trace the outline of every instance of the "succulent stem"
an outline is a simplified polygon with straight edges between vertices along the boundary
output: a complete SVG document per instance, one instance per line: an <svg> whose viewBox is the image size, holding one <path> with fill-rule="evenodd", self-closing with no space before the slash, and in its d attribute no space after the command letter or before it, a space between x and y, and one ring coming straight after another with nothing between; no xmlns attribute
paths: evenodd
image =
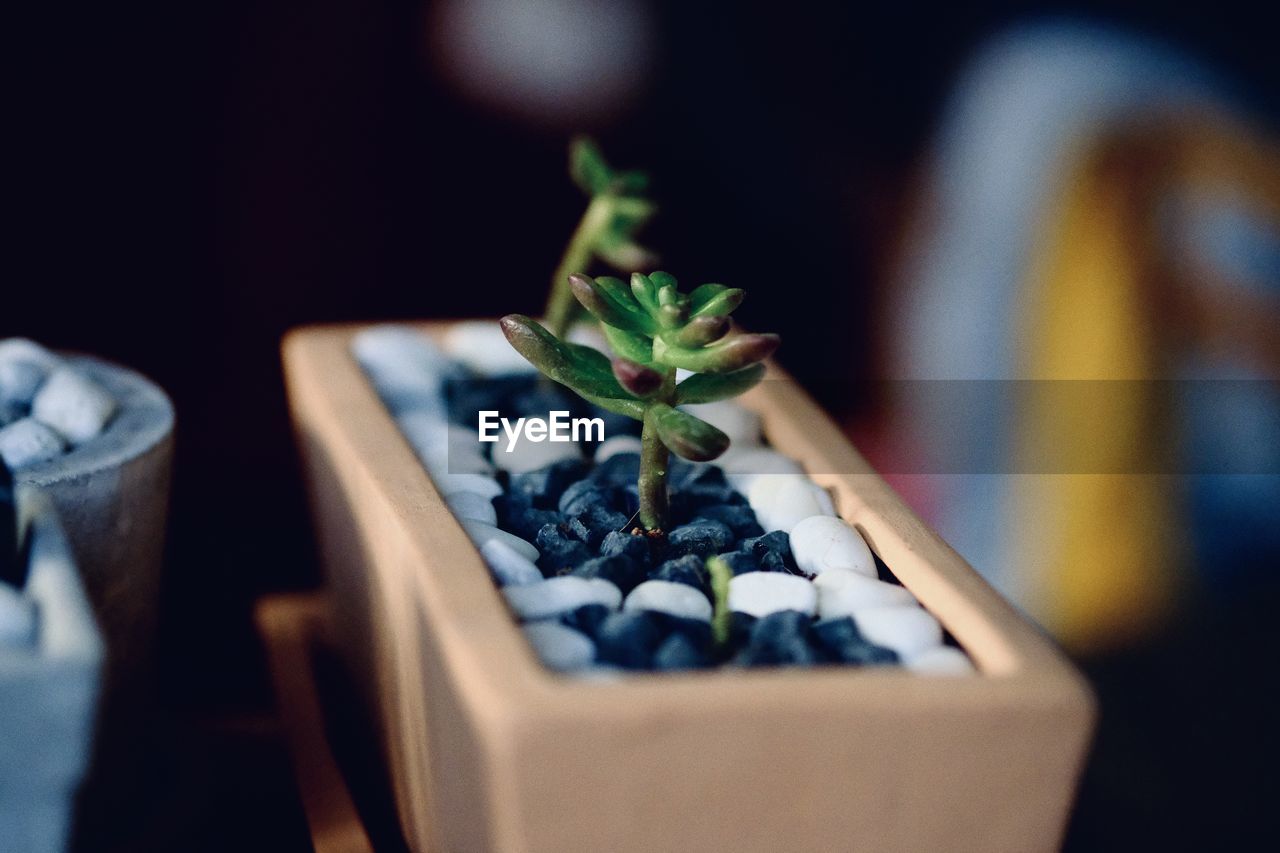
<svg viewBox="0 0 1280 853"><path fill-rule="evenodd" d="M664 528L668 511L667 473L670 452L660 439L650 417L646 415L642 426L640 468L638 482L639 502L639 518L645 530L658 531Z"/></svg>
<svg viewBox="0 0 1280 853"><path fill-rule="evenodd" d="M667 484L670 450L659 435L653 403L661 402L665 403L674 399L675 381L675 369L664 370L663 384L647 406L642 423L640 468L638 480L639 506L639 518L645 529L651 531L665 530L669 505Z"/></svg>
<svg viewBox="0 0 1280 853"><path fill-rule="evenodd" d="M553 275L547 303L544 314L548 328L557 338L562 338L584 311L575 298L568 279L571 274L586 272L591 263L594 249L603 231L608 227L612 213L612 197L607 194L593 197L572 236Z"/></svg>

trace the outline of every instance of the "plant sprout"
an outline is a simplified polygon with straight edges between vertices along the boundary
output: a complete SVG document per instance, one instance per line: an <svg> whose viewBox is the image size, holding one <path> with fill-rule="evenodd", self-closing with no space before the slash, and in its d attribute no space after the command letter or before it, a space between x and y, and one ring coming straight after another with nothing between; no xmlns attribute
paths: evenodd
<svg viewBox="0 0 1280 853"><path fill-rule="evenodd" d="M638 485L640 523L650 531L663 531L668 507L667 474L670 451L695 462L717 458L728 446L729 438L717 428L676 406L710 402L736 396L757 383L766 371L762 362L778 347L777 335L730 332L729 314L743 301L744 291L719 284L704 284L682 295L673 276L663 272L632 275L630 288L615 277L568 276L572 294L598 320L616 357L612 358L593 348L564 341L525 315L508 315L499 322L512 346L541 372L604 409L642 421L641 460ZM693 372L677 385L676 369Z"/></svg>
<svg viewBox="0 0 1280 853"><path fill-rule="evenodd" d="M729 606L729 588L733 573L732 569L722 557L714 555L707 559L705 564L709 574L714 606L712 621L712 635L716 646L723 647L728 643L732 627L732 615Z"/></svg>
<svg viewBox="0 0 1280 853"><path fill-rule="evenodd" d="M655 212L655 205L643 196L648 184L648 175L635 171L618 171L610 167L593 141L581 136L571 143L569 169L572 179L591 199L553 276L547 305L544 313L548 327L558 337L564 337L582 312L567 281L570 274L585 272L597 258L620 270L629 272L653 263L652 253L635 243L634 235Z"/></svg>

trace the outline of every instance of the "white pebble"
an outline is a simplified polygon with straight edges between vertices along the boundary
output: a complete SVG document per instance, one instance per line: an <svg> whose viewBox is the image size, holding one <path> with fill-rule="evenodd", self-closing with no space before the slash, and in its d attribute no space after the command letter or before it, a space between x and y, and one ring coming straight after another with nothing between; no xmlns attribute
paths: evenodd
<svg viewBox="0 0 1280 853"><path fill-rule="evenodd" d="M489 461L476 453L468 452L449 454L439 454L424 458L420 457L424 466L434 480L453 474L462 473L469 473L485 475L491 474L494 469Z"/></svg>
<svg viewBox="0 0 1280 853"><path fill-rule="evenodd" d="M445 415L440 412L423 410L404 413L396 417L397 425L408 441L420 455L441 446L447 447L449 430L452 425Z"/></svg>
<svg viewBox="0 0 1280 853"><path fill-rule="evenodd" d="M447 418L448 414L447 402L442 392L422 390L391 390L379 388L379 396L387 410L397 417L413 412L429 413L441 418Z"/></svg>
<svg viewBox="0 0 1280 853"><path fill-rule="evenodd" d="M412 411L404 414L396 420L403 434L433 478L437 482L444 477L453 474L478 474L487 476L493 474L493 466L482 454L476 435L457 425L449 423L436 413L424 411Z"/></svg>
<svg viewBox="0 0 1280 853"><path fill-rule="evenodd" d="M503 488L493 477L482 474L470 473L445 473L433 480L441 494L446 496L459 492L468 492L480 495L490 499L503 493Z"/></svg>
<svg viewBox="0 0 1280 853"><path fill-rule="evenodd" d="M786 474L767 474L758 476L752 483L748 495L748 500L760 523L766 531L781 530L788 532L800 521L815 515L835 515L833 504L829 495L804 475Z"/></svg>
<svg viewBox="0 0 1280 853"><path fill-rule="evenodd" d="M723 400L709 403L684 405L680 407L690 413L724 432L731 439L731 446L742 448L758 446L762 438L761 420L758 414L731 400Z"/></svg>
<svg viewBox="0 0 1280 853"><path fill-rule="evenodd" d="M524 633L533 649L545 666L557 671L570 671L583 669L591 665L595 658L595 645L590 638L580 632L553 621L529 623L523 627Z"/></svg>
<svg viewBox="0 0 1280 853"><path fill-rule="evenodd" d="M51 371L62 365L62 359L57 355L43 346L29 339L16 337L0 340L0 365L22 362L35 364L44 367L46 372Z"/></svg>
<svg viewBox="0 0 1280 853"><path fill-rule="evenodd" d="M615 455L622 453L641 453L641 440L635 436L623 434L608 438L599 445L596 451L595 462L602 462Z"/></svg>
<svg viewBox="0 0 1280 853"><path fill-rule="evenodd" d="M499 541L507 545L530 560L537 561L539 553L536 547L530 543L489 523L465 519L457 519L477 548L483 549L486 543L495 540Z"/></svg>
<svg viewBox="0 0 1280 853"><path fill-rule="evenodd" d="M453 492L445 497L446 503L456 517L478 521L494 525L498 524L496 510L491 500L485 496L469 492Z"/></svg>
<svg viewBox="0 0 1280 853"><path fill-rule="evenodd" d="M626 598L622 609L631 611L638 610L656 611L679 617L709 622L712 617L712 604L702 592L687 584L661 580L647 580L636 586Z"/></svg>
<svg viewBox="0 0 1280 853"><path fill-rule="evenodd" d="M478 453L470 451L452 453L438 452L424 457L420 455L421 461L433 480L453 474L466 473L485 475L491 475L494 469L491 463Z"/></svg>
<svg viewBox="0 0 1280 853"><path fill-rule="evenodd" d="M64 367L53 370L32 401L32 416L56 430L73 445L90 440L101 432L116 410L117 404L107 391L96 383L71 368Z"/></svg>
<svg viewBox="0 0 1280 853"><path fill-rule="evenodd" d="M857 572L869 578L877 578L877 570L872 553L858 531L836 516L814 515L797 522L789 532L790 544L797 566L807 574L816 575L831 569L845 569Z"/></svg>
<svg viewBox="0 0 1280 853"><path fill-rule="evenodd" d="M383 325L367 329L356 335L352 343L352 351L381 394L393 408L406 407L404 403L417 400L427 408L434 408L440 405L439 395L445 378L458 372L445 353L438 348L427 335L408 327L395 325Z"/></svg>
<svg viewBox="0 0 1280 853"><path fill-rule="evenodd" d="M463 373L425 334L397 325L381 325L357 334L351 349L385 406L396 416L409 411L429 411L444 416L444 379Z"/></svg>
<svg viewBox="0 0 1280 853"><path fill-rule="evenodd" d="M761 618L776 611L795 610L811 615L815 613L817 605L817 593L812 583L805 578L780 572L747 572L732 578L729 587L729 609Z"/></svg>
<svg viewBox="0 0 1280 853"><path fill-rule="evenodd" d="M869 577L859 572L843 569L830 569L816 576L813 582L818 594L818 614L823 619L847 616L866 608L917 604L914 596L904 587Z"/></svg>
<svg viewBox="0 0 1280 853"><path fill-rule="evenodd" d="M29 405L48 374L62 362L57 356L34 342L19 337L0 341L0 401Z"/></svg>
<svg viewBox="0 0 1280 853"><path fill-rule="evenodd" d="M502 591L510 607L523 622L549 618L591 604L601 604L610 609L617 609L623 597L618 587L609 581L598 578L589 579L568 575L544 580L538 583L503 587Z"/></svg>
<svg viewBox="0 0 1280 853"><path fill-rule="evenodd" d="M446 352L475 373L486 377L504 374L533 372L534 368L507 341L498 322L494 320L455 323L444 335L442 344Z"/></svg>
<svg viewBox="0 0 1280 853"><path fill-rule="evenodd" d="M22 646L34 644L36 637L36 614L34 604L10 584L0 581L0 646Z"/></svg>
<svg viewBox="0 0 1280 853"><path fill-rule="evenodd" d="M948 646L936 646L906 659L904 663L907 669L922 674L954 676L975 674L975 668L967 656L957 648Z"/></svg>
<svg viewBox="0 0 1280 853"><path fill-rule="evenodd" d="M581 451L576 443L545 440L539 441L531 441L522 433L512 446L504 435L499 442L492 445L492 455L494 465L515 475L535 470L565 459L581 458Z"/></svg>
<svg viewBox="0 0 1280 853"><path fill-rule="evenodd" d="M60 435L50 427L33 418L27 417L16 421L0 429L0 457L11 470L53 458L62 453L65 448L65 443Z"/></svg>
<svg viewBox="0 0 1280 853"><path fill-rule="evenodd" d="M729 481L736 489L745 495L759 476L767 474L803 474L803 468L794 460L772 449L755 446L740 448L731 444L727 452L714 463L724 470Z"/></svg>
<svg viewBox="0 0 1280 853"><path fill-rule="evenodd" d="M908 659L942 643L942 628L933 616L919 606L884 606L861 609L852 617L861 634L872 643L892 649L904 659Z"/></svg>
<svg viewBox="0 0 1280 853"><path fill-rule="evenodd" d="M435 413L422 411L414 411L397 418L397 423L416 449L425 455L471 453L483 455L483 448L475 431L451 422Z"/></svg>
<svg viewBox="0 0 1280 853"><path fill-rule="evenodd" d="M506 542L491 538L479 548L482 557L499 584L503 586L526 585L543 581L543 576L533 561Z"/></svg>

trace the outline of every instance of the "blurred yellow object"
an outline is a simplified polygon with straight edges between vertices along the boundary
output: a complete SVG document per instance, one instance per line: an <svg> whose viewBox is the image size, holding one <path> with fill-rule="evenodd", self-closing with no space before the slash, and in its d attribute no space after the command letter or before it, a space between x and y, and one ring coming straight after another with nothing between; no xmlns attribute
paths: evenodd
<svg viewBox="0 0 1280 853"><path fill-rule="evenodd" d="M1275 341L1249 333L1244 317L1275 331L1260 303L1244 313L1230 308L1240 291L1209 287L1203 270L1182 271L1159 241L1158 214L1171 189L1212 187L1259 197L1264 208L1274 208L1278 157L1220 119L1193 127L1144 127L1100 142L1065 181L1060 204L1051 207L1046 239L1038 244L1027 282L1021 339L1026 373L1027 381L1017 417L1017 470L1031 472L1048 463L1054 472L1018 477L1010 496L1009 565L1017 567L1018 599L1071 651L1086 654L1127 646L1156 630L1170 613L1186 583L1186 548L1179 478L1159 473L1176 471L1172 384L1165 382L1174 353L1194 347L1221 348L1228 339L1246 340L1256 361L1266 363ZM1211 330L1204 321L1219 314L1230 319Z"/></svg>
<svg viewBox="0 0 1280 853"><path fill-rule="evenodd" d="M1253 126L1241 100L1224 92L1216 75L1174 51L1119 31L1052 24L1012 30L979 53L959 80L924 175L923 189L889 293L890 367L904 383L890 410L890 456L906 460L937 528L989 581L1078 655L1115 651L1152 637L1193 585L1211 595L1241 594L1275 563L1280 531L1267 510L1280 505L1280 482L1264 475L1280 466L1280 390L1267 381L1280 379L1280 150L1270 128Z"/></svg>
<svg viewBox="0 0 1280 853"><path fill-rule="evenodd" d="M1165 444L1155 383L1141 382L1158 376L1158 349L1153 318L1143 298L1150 242L1141 229L1141 204L1132 181L1118 179L1111 156L1090 157L1066 187L1066 196L1027 284L1026 375L1033 380L1079 380L1082 385L1037 381L1026 382L1016 442L1020 470L1036 471L1038 460L1089 459L1094 470L1131 472L1133 463L1160 452ZM1173 599L1176 552L1171 496L1162 478L1142 473L1038 473L1017 478L1012 492L1011 565L1020 567L1021 599L1059 640L1074 651L1087 652L1127 643L1147 633L1166 615ZM1124 380L1109 389L1096 381Z"/></svg>

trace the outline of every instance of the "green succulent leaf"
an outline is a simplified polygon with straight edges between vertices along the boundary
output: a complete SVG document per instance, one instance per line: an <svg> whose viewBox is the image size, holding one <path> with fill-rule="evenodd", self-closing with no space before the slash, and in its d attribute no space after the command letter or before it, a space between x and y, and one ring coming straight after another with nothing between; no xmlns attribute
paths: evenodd
<svg viewBox="0 0 1280 853"><path fill-rule="evenodd" d="M651 277L638 272L631 276L631 287L632 293L638 304L652 317L656 319L659 306L657 299L657 288Z"/></svg>
<svg viewBox="0 0 1280 853"><path fill-rule="evenodd" d="M766 371L765 365L757 363L741 369L719 374L709 373L691 375L678 384L676 390L678 404L706 403L735 397L756 385L763 377Z"/></svg>
<svg viewBox="0 0 1280 853"><path fill-rule="evenodd" d="M739 307L746 293L739 288L730 288L720 284L703 284L692 291L689 296L691 317L714 316L726 316Z"/></svg>
<svg viewBox="0 0 1280 853"><path fill-rule="evenodd" d="M689 348L701 347L720 339L729 331L730 322L726 316L705 316L691 319L679 328L662 333L664 340L673 345Z"/></svg>
<svg viewBox="0 0 1280 853"><path fill-rule="evenodd" d="M650 219L656 211L656 205L647 199L635 197L618 197L613 200L609 225L608 234L617 239L625 239L634 233Z"/></svg>
<svg viewBox="0 0 1280 853"><path fill-rule="evenodd" d="M623 309L633 313L639 310L639 306L631 292L629 286L616 277L610 276L600 276L595 278L591 282L596 288L604 293L616 304Z"/></svg>
<svg viewBox="0 0 1280 853"><path fill-rule="evenodd" d="M604 324L627 331L643 334L653 334L655 323L640 307L619 280L607 277L592 279L584 275L575 274L568 277L574 296L583 307Z"/></svg>
<svg viewBox="0 0 1280 853"><path fill-rule="evenodd" d="M658 320L662 327L669 330L675 330L681 328L688 318L687 307L679 302L660 305L658 316Z"/></svg>
<svg viewBox="0 0 1280 853"><path fill-rule="evenodd" d="M613 171L606 162L601 151L594 141L586 137L577 137L572 141L570 149L569 172L576 185L589 195L603 194L609 190L615 178Z"/></svg>
<svg viewBox="0 0 1280 853"><path fill-rule="evenodd" d="M621 356L643 364L653 363L653 348L650 338L644 335L626 331L609 325L602 325L601 329L614 352Z"/></svg>
<svg viewBox="0 0 1280 853"><path fill-rule="evenodd" d="M603 261L620 270L632 270L650 266L655 262L656 258L652 251L631 241L627 241L614 244L596 246L596 253Z"/></svg>
<svg viewBox="0 0 1280 853"><path fill-rule="evenodd" d="M657 403L649 405L649 415L661 441L669 450L686 459L693 461L708 461L716 458L726 450L730 440L726 434L710 424L694 416L662 403Z"/></svg>
<svg viewBox="0 0 1280 853"><path fill-rule="evenodd" d="M621 195L632 196L642 194L648 190L650 183L649 175L641 171L627 171L618 173L614 177L612 187L613 191Z"/></svg>
<svg viewBox="0 0 1280 853"><path fill-rule="evenodd" d="M666 287L670 287L674 290L678 290L678 283L676 278L669 273L662 271L655 271L648 275L654 286L655 292L659 289Z"/></svg>
<svg viewBox="0 0 1280 853"><path fill-rule="evenodd" d="M593 395L575 390L586 400L605 410L639 420L644 419L645 406L643 402L630 397L607 397Z"/></svg>
<svg viewBox="0 0 1280 853"><path fill-rule="evenodd" d="M630 396L614 377L609 360L605 355L589 347L561 342L534 320L524 315L507 315L500 320L501 327L507 339L516 350L540 371L552 379L568 386L585 397L596 399L625 399Z"/></svg>
<svg viewBox="0 0 1280 853"><path fill-rule="evenodd" d="M703 348L689 348L669 345L661 338L655 339L654 359L671 366L699 373L723 373L736 370L765 359L775 351L781 340L775 334L737 334L724 339L719 342Z"/></svg>

